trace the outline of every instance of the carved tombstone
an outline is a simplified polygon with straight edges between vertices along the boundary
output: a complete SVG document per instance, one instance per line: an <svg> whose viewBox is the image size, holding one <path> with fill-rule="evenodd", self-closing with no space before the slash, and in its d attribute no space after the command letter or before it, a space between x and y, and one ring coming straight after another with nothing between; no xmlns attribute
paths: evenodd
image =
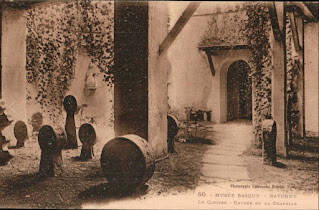
<svg viewBox="0 0 319 210"><path fill-rule="evenodd" d="M14 134L17 140L16 148L24 147L24 143L28 138L27 126L26 125L23 121L17 121L14 126Z"/></svg>
<svg viewBox="0 0 319 210"><path fill-rule="evenodd" d="M39 173L44 176L56 176L61 174L62 172L62 148L65 146L66 142L66 137L62 127L57 127L53 129L51 126L45 125L43 126L42 126L39 132L38 138L38 142L41 150L41 158L40 162Z"/></svg>
<svg viewBox="0 0 319 210"><path fill-rule="evenodd" d="M167 140L168 152L171 153L175 152L174 143L175 143L174 138L177 135L178 131L178 123L177 119L173 116L171 115L167 115L167 125L168 123L167 132Z"/></svg>
<svg viewBox="0 0 319 210"><path fill-rule="evenodd" d="M77 139L76 134L75 120L74 115L77 109L77 102L74 96L70 95L69 95L64 98L64 103L63 101L64 108L67 114L66 118L65 129L67 137L67 144L65 148L68 149L77 149L78 147Z"/></svg>
<svg viewBox="0 0 319 210"><path fill-rule="evenodd" d="M9 152L4 150L4 147L11 141L7 141L3 135L1 133L0 140L0 166L3 166L8 164L8 163L13 157Z"/></svg>
<svg viewBox="0 0 319 210"><path fill-rule="evenodd" d="M43 117L41 113L40 112L36 112L38 113L33 114L31 118L31 123L33 130L32 132L34 133L34 132L38 133L43 123Z"/></svg>
<svg viewBox="0 0 319 210"><path fill-rule="evenodd" d="M94 155L93 151L93 147L96 142L96 133L94 127L90 124L82 124L79 130L79 138L82 143L82 149L81 151L80 160L85 160L92 159Z"/></svg>
<svg viewBox="0 0 319 210"><path fill-rule="evenodd" d="M263 164L268 165L276 165L277 161L276 156L276 138L277 132L276 127L276 123L274 120L270 119L264 119L262 123L262 138L263 144L262 142L263 151L263 155L262 153L263 159Z"/></svg>
<svg viewBox="0 0 319 210"><path fill-rule="evenodd" d="M14 120L9 120L10 116L9 118L4 112L5 110L4 101L0 100L0 166L3 166L7 164L13 157L9 152L4 150L4 147L11 141L9 141L3 136L2 132L6 127L10 126L13 121Z"/></svg>

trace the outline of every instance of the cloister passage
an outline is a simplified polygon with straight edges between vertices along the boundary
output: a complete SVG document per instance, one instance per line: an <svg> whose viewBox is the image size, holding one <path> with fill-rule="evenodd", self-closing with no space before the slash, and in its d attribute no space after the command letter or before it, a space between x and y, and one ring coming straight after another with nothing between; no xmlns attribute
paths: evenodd
<svg viewBox="0 0 319 210"><path fill-rule="evenodd" d="M248 75L249 75L250 67L245 61L239 60L231 64L229 68L227 74L227 121L231 121L240 119L244 119L251 120L252 118L252 97L251 80Z"/></svg>

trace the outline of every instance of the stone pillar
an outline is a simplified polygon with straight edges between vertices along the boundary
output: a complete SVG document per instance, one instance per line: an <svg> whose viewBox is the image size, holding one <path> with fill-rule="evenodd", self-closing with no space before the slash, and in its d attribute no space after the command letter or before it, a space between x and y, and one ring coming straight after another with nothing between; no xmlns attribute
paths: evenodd
<svg viewBox="0 0 319 210"><path fill-rule="evenodd" d="M168 91L167 83L168 77L167 72L170 66L167 56L167 51L158 57L158 50L161 43L165 38L168 32L168 15L167 6L164 2L149 1L149 18L148 41L149 52L148 67L148 106L149 110L148 115L148 138L151 146L155 153L155 157L158 158L165 156L167 153L167 125Z"/></svg>
<svg viewBox="0 0 319 210"><path fill-rule="evenodd" d="M135 134L145 139L148 139L148 2L126 2L114 1L114 61L116 70L114 74L114 121L115 135L119 136L127 134Z"/></svg>
<svg viewBox="0 0 319 210"><path fill-rule="evenodd" d="M285 38L279 41L274 38L273 33L271 33L270 42L271 40L272 60L273 67L272 78L272 116L277 125L277 153L282 155L287 156L287 152L286 125L286 93L285 82L286 78L285 51L285 46L284 42ZM285 25L282 29L285 30ZM281 33L284 34L285 32Z"/></svg>
<svg viewBox="0 0 319 210"><path fill-rule="evenodd" d="M158 55L159 46L164 39L167 33L167 13L165 4L156 2L119 2L115 1L115 8L114 32L115 68L116 70L114 74L115 83L114 90L114 117L115 135L118 136L129 134L134 134L146 139L154 150L156 158L160 158L167 154L167 115L167 63L166 54Z"/></svg>
<svg viewBox="0 0 319 210"><path fill-rule="evenodd" d="M2 73L1 78L2 82L1 86L2 92L2 98L6 104L6 113L12 116L13 121L21 120L26 122L26 31L27 33L26 24L26 10L21 10L3 7L2 10L2 30L1 53L1 57ZM8 139L14 139L13 130L13 125L8 130Z"/></svg>
<svg viewBox="0 0 319 210"><path fill-rule="evenodd" d="M296 22L299 44L301 48L296 50L299 58L299 72L297 80L297 96L298 102L299 118L298 131L297 129L298 135L298 136L303 137L305 136L305 107L304 86L305 81L304 68L304 21L302 17L303 16L295 16L295 22Z"/></svg>

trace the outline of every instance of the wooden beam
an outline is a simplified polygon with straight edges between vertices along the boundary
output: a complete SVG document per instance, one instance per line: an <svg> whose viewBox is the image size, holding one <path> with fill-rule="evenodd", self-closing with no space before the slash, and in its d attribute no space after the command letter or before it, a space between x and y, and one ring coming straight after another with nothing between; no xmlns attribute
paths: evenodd
<svg viewBox="0 0 319 210"><path fill-rule="evenodd" d="M220 44L218 47L218 45L216 46L200 46L199 49L204 51L206 50L210 50L210 53L216 53L216 51L225 50L230 50L243 49L247 49L251 48L247 45L232 45L234 46L229 45L225 46L227 45L221 46ZM214 55L216 54L212 54Z"/></svg>
<svg viewBox="0 0 319 210"><path fill-rule="evenodd" d="M305 4L306 3L300 2L293 2L290 4L294 4L300 8L303 13L303 14L307 19L311 21L316 20L312 13Z"/></svg>
<svg viewBox="0 0 319 210"><path fill-rule="evenodd" d="M211 55L213 54L209 51L211 50L205 50L205 52L207 56L211 71L213 76L215 76L215 71Z"/></svg>
<svg viewBox="0 0 319 210"><path fill-rule="evenodd" d="M295 48L298 52L301 48L299 40L298 31L296 23L296 20L293 12L288 12L288 16L291 24L292 31L292 35L294 43Z"/></svg>
<svg viewBox="0 0 319 210"><path fill-rule="evenodd" d="M303 45L304 33L303 35L304 31L303 33L304 22L304 18L298 14L299 13L295 11L294 13L295 17L295 21L296 23L297 29L299 40L299 44L301 48L305 47Z"/></svg>
<svg viewBox="0 0 319 210"><path fill-rule="evenodd" d="M282 36L283 38L283 5L273 2L269 4L269 8L271 23L275 40L279 41L283 41Z"/></svg>
<svg viewBox="0 0 319 210"><path fill-rule="evenodd" d="M199 6L201 2L200 1L198 2L193 2L189 3L189 4L170 32L168 34L164 40L161 44L159 48L159 55L163 54L170 46L176 38L180 32L194 13Z"/></svg>
<svg viewBox="0 0 319 210"><path fill-rule="evenodd" d="M284 7L286 3L282 2L274 2L276 14L278 19L279 28L282 33L284 30L285 23L284 22L284 18L285 14L284 11Z"/></svg>

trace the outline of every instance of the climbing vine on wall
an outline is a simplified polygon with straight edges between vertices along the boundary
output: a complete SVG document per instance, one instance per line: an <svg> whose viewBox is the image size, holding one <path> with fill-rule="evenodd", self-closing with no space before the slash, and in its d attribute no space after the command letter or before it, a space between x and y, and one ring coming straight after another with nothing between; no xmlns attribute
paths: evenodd
<svg viewBox="0 0 319 210"><path fill-rule="evenodd" d="M262 120L266 117L270 117L271 113L271 79L272 69L270 43L271 22L270 21L269 11L265 3L261 2L250 2L245 4L247 18L244 32L248 40L248 44L251 49L251 57L249 61L254 68L251 69L250 75L252 79L254 100L253 103L254 114L255 136L257 141L261 143L261 126Z"/></svg>
<svg viewBox="0 0 319 210"><path fill-rule="evenodd" d="M80 27L81 35L82 46L86 49L91 59L91 62L96 64L100 71L100 72L104 74L104 80L108 85L112 85L114 79L113 75L114 57L113 32L114 20L112 10L112 2L110 1L105 4L98 6L96 2L94 5L91 1L85 0L79 2L81 17L79 27ZM103 16L105 18L99 18Z"/></svg>
<svg viewBox="0 0 319 210"><path fill-rule="evenodd" d="M299 122L299 114L300 114L298 109L297 86L298 73L300 69L299 62L300 62L298 58L294 52L295 51L293 45L292 31L291 24L290 20L287 14L286 23L286 47L287 69L287 120L292 133L291 134L296 136Z"/></svg>
<svg viewBox="0 0 319 210"><path fill-rule="evenodd" d="M242 21L245 16L245 13L239 5L231 11L227 13L221 14L212 15L207 23L208 29L201 38L200 46L210 46L216 44L221 44L231 46L237 45L241 45L247 42L246 36L243 32L245 29L245 22ZM233 8L223 9L227 11Z"/></svg>
<svg viewBox="0 0 319 210"><path fill-rule="evenodd" d="M75 73L75 67L78 49L81 47L86 49L91 59L91 62L97 65L97 66L104 75L104 80L109 86L113 81L113 27L112 2L106 1L102 2L85 0L56 4L44 7L33 7L28 10L27 25L28 30L27 45L27 69L32 72L32 75L28 75L28 82L32 77L38 89L38 93L35 99L49 114L50 118L54 121L60 120L62 109L62 102L66 92L70 86Z"/></svg>

